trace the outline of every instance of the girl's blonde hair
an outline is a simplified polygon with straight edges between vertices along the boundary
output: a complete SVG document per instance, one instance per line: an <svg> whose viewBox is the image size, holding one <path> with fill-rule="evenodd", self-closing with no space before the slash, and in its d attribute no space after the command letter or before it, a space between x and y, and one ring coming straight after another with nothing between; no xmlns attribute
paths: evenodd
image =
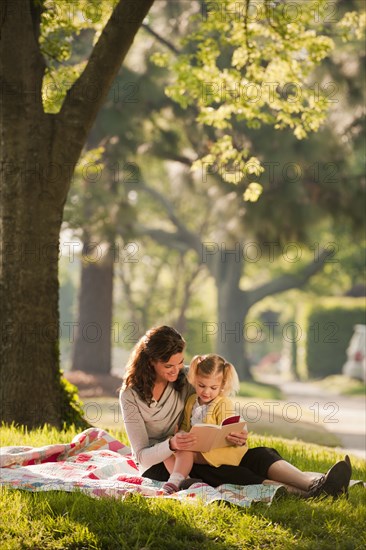
<svg viewBox="0 0 366 550"><path fill-rule="evenodd" d="M197 375L206 376L215 376L221 374L223 375L222 388L221 393L226 396L233 395L239 391L239 379L236 371L233 365L220 356L215 354L202 355L198 355L193 358L190 364L188 376L189 382L194 386Z"/></svg>

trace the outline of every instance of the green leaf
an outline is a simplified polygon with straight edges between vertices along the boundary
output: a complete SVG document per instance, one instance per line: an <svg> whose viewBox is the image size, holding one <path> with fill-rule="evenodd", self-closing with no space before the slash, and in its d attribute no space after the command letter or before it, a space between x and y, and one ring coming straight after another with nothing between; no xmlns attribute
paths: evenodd
<svg viewBox="0 0 366 550"><path fill-rule="evenodd" d="M243 194L243 197L244 201L249 202L256 202L259 198L262 193L263 189L262 185L258 183L254 182L251 182Z"/></svg>

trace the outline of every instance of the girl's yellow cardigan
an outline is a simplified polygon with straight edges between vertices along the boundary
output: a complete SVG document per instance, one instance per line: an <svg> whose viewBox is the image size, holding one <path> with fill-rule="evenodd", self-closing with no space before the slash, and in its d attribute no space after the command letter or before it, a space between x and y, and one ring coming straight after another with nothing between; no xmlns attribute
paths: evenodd
<svg viewBox="0 0 366 550"><path fill-rule="evenodd" d="M210 465L217 467L223 464L232 465L239 465L242 458L248 449L247 445L239 447L235 446L223 447L212 450L208 452L202 453L203 456ZM209 404L206 416L203 423L220 425L224 419L237 414L234 406L230 399L226 397L218 396ZM193 394L186 401L183 421L179 430L189 432L191 428L191 417L193 406L198 394ZM233 432L235 430L233 425Z"/></svg>

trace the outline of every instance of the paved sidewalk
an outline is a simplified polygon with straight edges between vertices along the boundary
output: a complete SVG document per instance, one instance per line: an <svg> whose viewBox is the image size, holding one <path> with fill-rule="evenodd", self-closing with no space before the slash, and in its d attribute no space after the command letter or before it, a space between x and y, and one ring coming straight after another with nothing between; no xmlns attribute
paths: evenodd
<svg viewBox="0 0 366 550"><path fill-rule="evenodd" d="M366 460L366 396L356 396L350 397L338 394L312 383L304 383L296 381L283 381L279 380L277 375L276 379L267 377L265 381L277 385L283 393L287 402L295 403L300 407L304 415L311 413L312 419L315 423L321 424L326 430L336 435L342 443L342 448L346 452L362 458Z"/></svg>

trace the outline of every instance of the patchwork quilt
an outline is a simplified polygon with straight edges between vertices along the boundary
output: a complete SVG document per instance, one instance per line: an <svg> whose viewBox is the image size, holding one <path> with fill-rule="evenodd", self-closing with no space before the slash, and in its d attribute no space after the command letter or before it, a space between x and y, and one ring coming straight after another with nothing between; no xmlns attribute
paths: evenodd
<svg viewBox="0 0 366 550"><path fill-rule="evenodd" d="M139 493L146 497L153 497L204 502L225 501L239 506L248 507L254 502L264 502L270 504L274 498L283 492L284 487L276 485L256 485L242 486L227 484L214 488L204 483L196 483L186 490L182 490L172 495L164 495L161 488L164 483L141 477L137 466L132 458L131 449L113 437L107 432L97 428L89 428L75 437L69 444L57 444L37 448L29 447L4 447L0 449L0 485L12 488L33 491L81 491L93 497L112 497L124 499L134 493Z"/></svg>

